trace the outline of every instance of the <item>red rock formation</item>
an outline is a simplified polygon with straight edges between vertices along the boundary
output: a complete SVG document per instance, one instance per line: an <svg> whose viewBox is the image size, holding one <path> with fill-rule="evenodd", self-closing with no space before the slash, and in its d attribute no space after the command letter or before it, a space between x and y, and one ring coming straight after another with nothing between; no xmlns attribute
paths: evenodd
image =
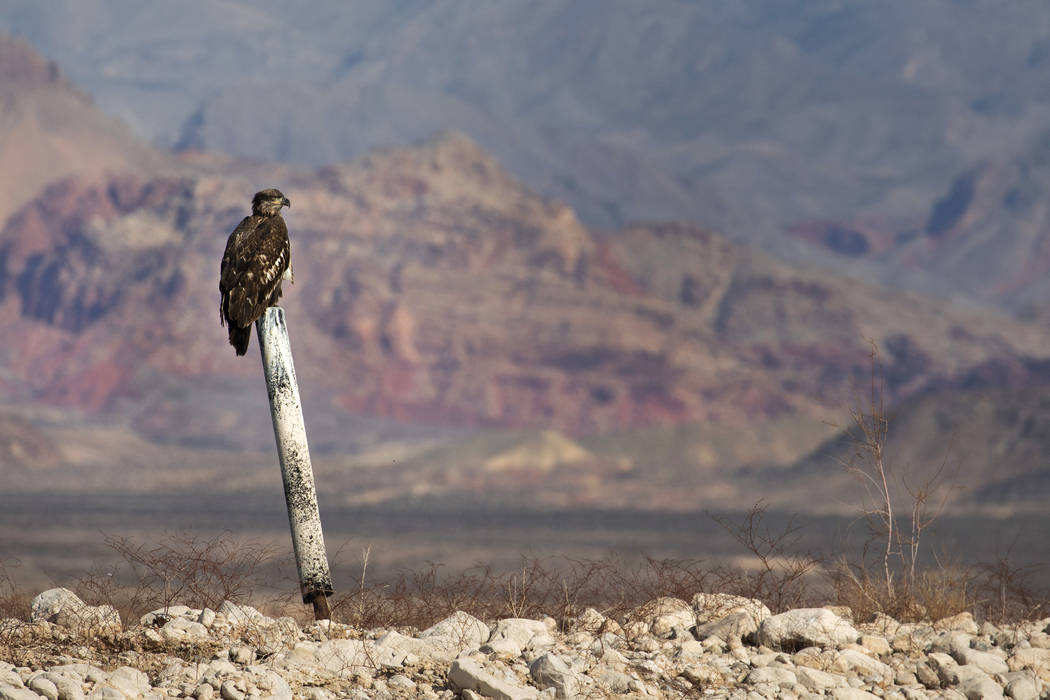
<svg viewBox="0 0 1050 700"><path fill-rule="evenodd" d="M580 225L566 207L533 196L463 136L449 135L421 148L393 150L311 175L295 175L286 188L296 205L288 216L297 278L285 297L304 394L333 411L449 426L545 426L575 433L694 421L740 424L799 412L819 418L847 404L869 368L867 337L887 344L891 392L900 397L996 357L1045 354L1047 332L1001 318L971 315L913 297L847 280L798 271L732 245L713 233L685 224L641 226L599 236ZM50 188L12 217L0 240L1 319L13 332L15 374L31 394L82 408L130 411L144 424L178 438L223 421L159 421L153 416L181 413L166 404L193 400L200 387L222 382L234 396L252 394L259 367L228 352L217 324L216 268L226 233L246 210L251 185L218 174L174 178L117 177L69 180Z"/></svg>

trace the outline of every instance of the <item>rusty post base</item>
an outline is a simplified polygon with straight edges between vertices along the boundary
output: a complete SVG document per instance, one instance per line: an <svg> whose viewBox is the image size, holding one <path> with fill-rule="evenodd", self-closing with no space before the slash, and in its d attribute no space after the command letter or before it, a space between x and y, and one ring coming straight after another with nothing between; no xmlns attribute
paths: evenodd
<svg viewBox="0 0 1050 700"><path fill-rule="evenodd" d="M327 620L331 619L331 615L330 608L327 596L323 594L316 594L310 602L312 603L314 612L315 620Z"/></svg>

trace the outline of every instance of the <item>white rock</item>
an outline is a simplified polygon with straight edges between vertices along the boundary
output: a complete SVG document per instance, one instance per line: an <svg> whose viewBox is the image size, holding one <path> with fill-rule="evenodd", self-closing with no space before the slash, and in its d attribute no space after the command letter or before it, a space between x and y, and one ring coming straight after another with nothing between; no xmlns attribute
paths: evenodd
<svg viewBox="0 0 1050 700"><path fill-rule="evenodd" d="M631 691L631 684L635 679L625 673L605 667L598 669L596 680L598 688L606 693L625 694Z"/></svg>
<svg viewBox="0 0 1050 700"><path fill-rule="evenodd" d="M958 678L955 688L970 700L974 700L1003 698L1003 688L989 676L978 668L973 666L958 666L955 671Z"/></svg>
<svg viewBox="0 0 1050 700"><path fill-rule="evenodd" d="M276 700L292 700L293 692L287 681L280 675L268 667L260 665L254 665L247 669L252 682L259 690L261 695Z"/></svg>
<svg viewBox="0 0 1050 700"><path fill-rule="evenodd" d="M614 620L609 619L593 608L587 608L583 613L576 618L572 626L574 630L587 632L591 634L597 634L606 630L606 628L615 627L607 631L620 632L620 625Z"/></svg>
<svg viewBox="0 0 1050 700"><path fill-rule="evenodd" d="M157 609L144 614L140 619L140 624L147 626L159 626L177 617L185 617L191 612L190 608L184 605L172 605Z"/></svg>
<svg viewBox="0 0 1050 700"><path fill-rule="evenodd" d="M52 667L49 672L61 676L67 677L77 682L81 682L85 680L89 682L98 682L104 680L106 675L104 671L96 667L86 663L81 662L60 665ZM48 678L53 680L50 674Z"/></svg>
<svg viewBox="0 0 1050 700"><path fill-rule="evenodd" d="M949 655L941 652L931 652L927 657L927 661L932 669L937 673L941 683L952 685L956 684L958 680L955 670L958 666L957 662Z"/></svg>
<svg viewBox="0 0 1050 700"><path fill-rule="evenodd" d="M187 665L183 670L183 674L191 674L195 677L200 676L205 677L210 675L218 677L232 676L241 674L241 669L230 661L225 659L214 659L197 668Z"/></svg>
<svg viewBox="0 0 1050 700"><path fill-rule="evenodd" d="M933 628L924 625L904 624L899 626L897 633L890 642L894 651L908 653L929 651L935 635Z"/></svg>
<svg viewBox="0 0 1050 700"><path fill-rule="evenodd" d="M204 626L204 627L209 628L213 625L216 619L216 612L208 608L203 608L196 621Z"/></svg>
<svg viewBox="0 0 1050 700"><path fill-rule="evenodd" d="M376 661L381 665L388 668L401 668L410 657L430 659L449 663L454 658L458 650L457 646L446 643L446 637L431 637L424 639L419 639L400 634L394 630L386 634L376 642Z"/></svg>
<svg viewBox="0 0 1050 700"><path fill-rule="evenodd" d="M512 640L521 650L529 648L536 649L547 648L554 645L554 640L550 635L546 625L541 621L517 618L506 618L497 622L488 639L489 644L498 640Z"/></svg>
<svg viewBox="0 0 1050 700"><path fill-rule="evenodd" d="M792 650L808 646L840 648L855 642L860 634L850 624L830 611L823 608L807 608L788 611L763 620L759 626L758 637L760 643L774 649Z"/></svg>
<svg viewBox="0 0 1050 700"><path fill-rule="evenodd" d="M671 635L674 629L679 628L689 629L696 624L696 616L691 605L681 600L670 597L660 597L644 604L635 609L631 614L631 618L646 625L648 632L656 637L665 638Z"/></svg>
<svg viewBox="0 0 1050 700"><path fill-rule="evenodd" d="M417 684L404 674L396 674L387 681L389 687L404 690L415 690Z"/></svg>
<svg viewBox="0 0 1050 700"><path fill-rule="evenodd" d="M781 654L772 651L764 652L759 651L751 654L750 662L753 667L758 668L767 666L774 662Z"/></svg>
<svg viewBox="0 0 1050 700"><path fill-rule="evenodd" d="M121 666L108 674L108 683L129 697L133 697L148 692L150 688L149 678L145 673L137 669L126 666Z"/></svg>
<svg viewBox="0 0 1050 700"><path fill-rule="evenodd" d="M937 627L944 628L955 631L960 631L972 635L978 634L979 629L973 618L972 614L968 612L963 612L953 616L939 620L936 624Z"/></svg>
<svg viewBox="0 0 1050 700"><path fill-rule="evenodd" d="M35 621L44 620L53 621L52 618L64 609L76 611L86 607L85 603L69 589L63 588L53 588L39 594L32 600L30 620Z"/></svg>
<svg viewBox="0 0 1050 700"><path fill-rule="evenodd" d="M858 688L835 688L831 690L830 696L836 700L878 700L878 696Z"/></svg>
<svg viewBox="0 0 1050 700"><path fill-rule="evenodd" d="M174 642L205 639L208 635L208 631L203 625L195 621L182 617L177 617L164 624L159 632L163 639Z"/></svg>
<svg viewBox="0 0 1050 700"><path fill-rule="evenodd" d="M1009 668L1012 671L1028 668L1035 670L1050 668L1050 649L1030 648L1024 649L1015 649L1012 654L1007 660Z"/></svg>
<svg viewBox="0 0 1050 700"><path fill-rule="evenodd" d="M253 649L244 645L237 645L230 648L228 653L228 657L231 662L243 665L249 664L254 660L255 654Z"/></svg>
<svg viewBox="0 0 1050 700"><path fill-rule="evenodd" d="M811 691L816 692L822 692L827 689L846 686L847 682L842 676L829 673L820 670L807 667L796 667L795 672L798 682Z"/></svg>
<svg viewBox="0 0 1050 700"><path fill-rule="evenodd" d="M880 612L875 614L875 619L865 627L874 631L887 639L891 639L897 635L902 626L897 620Z"/></svg>
<svg viewBox="0 0 1050 700"><path fill-rule="evenodd" d="M1005 689L1005 694L1015 700L1038 700L1039 696L1039 688L1035 679L1028 677L1014 679L1008 683Z"/></svg>
<svg viewBox="0 0 1050 700"><path fill-rule="evenodd" d="M753 669L748 675L746 679L749 684L756 685L762 683L769 683L778 686L798 682L796 675L792 670L778 666L764 666L762 667Z"/></svg>
<svg viewBox="0 0 1050 700"><path fill-rule="evenodd" d="M700 658L705 652L706 648L705 643L709 640L713 639L717 640L717 638L709 638L703 643L693 640L685 640L676 645L675 659L687 659L691 660ZM716 653L720 654L724 648L724 644L719 644Z"/></svg>
<svg viewBox="0 0 1050 700"><path fill-rule="evenodd" d="M220 691L220 697L224 700L244 700L246 693L238 687L236 683L232 680L226 680L221 684Z"/></svg>
<svg viewBox="0 0 1050 700"><path fill-rule="evenodd" d="M24 687L4 684L0 686L0 700L40 700L40 696L33 691Z"/></svg>
<svg viewBox="0 0 1050 700"><path fill-rule="evenodd" d="M756 632L758 628L753 616L750 612L742 611L737 611L719 619L701 624L696 627L696 636L703 640L713 636L730 642L739 644L743 638Z"/></svg>
<svg viewBox="0 0 1050 700"><path fill-rule="evenodd" d="M893 677L893 671L891 667L877 659L856 649L846 649L836 653L829 670L841 673L852 671L862 675L875 676L880 678Z"/></svg>
<svg viewBox="0 0 1050 700"><path fill-rule="evenodd" d="M317 645L314 655L316 665L328 672L335 675L346 675L354 670L376 668L374 645L367 645L362 640L341 639L325 641Z"/></svg>
<svg viewBox="0 0 1050 700"><path fill-rule="evenodd" d="M78 675L76 680L53 670L44 674L44 678L52 682L57 687L59 700L84 700L84 695Z"/></svg>
<svg viewBox="0 0 1050 700"><path fill-rule="evenodd" d="M458 649L476 649L488 640L490 632L487 625L476 617L461 611L457 611L418 634L421 640L433 637L439 637L449 642Z"/></svg>
<svg viewBox="0 0 1050 700"><path fill-rule="evenodd" d="M600 640L596 640L591 646L589 652L605 666L618 670L622 670L627 664L627 658L617 649L612 645L604 642Z"/></svg>
<svg viewBox="0 0 1050 700"><path fill-rule="evenodd" d="M239 604L226 600L221 604L217 613L224 615L227 620L231 623L238 626L246 625L267 626L272 625L274 621L261 613L252 606Z"/></svg>
<svg viewBox="0 0 1050 700"><path fill-rule="evenodd" d="M58 688L55 683L48 679L42 674L37 674L28 681L28 687L38 694L50 700L58 700L59 696Z"/></svg>
<svg viewBox="0 0 1050 700"><path fill-rule="evenodd" d="M755 623L756 627L765 619L771 617L771 612L767 606L759 600L722 593L709 594L705 593L697 593L692 599L691 604L698 622L703 623L715 621L739 612L747 613Z"/></svg>
<svg viewBox="0 0 1050 700"><path fill-rule="evenodd" d="M500 639L492 639L481 646L480 650L484 653L506 658L514 658L522 655L522 649L515 640L511 639L502 638Z"/></svg>
<svg viewBox="0 0 1050 700"><path fill-rule="evenodd" d="M892 652L892 647L885 637L874 635L862 635L860 641L860 645L872 653L877 656L889 656Z"/></svg>
<svg viewBox="0 0 1050 700"><path fill-rule="evenodd" d="M976 667L988 674L1003 673L1007 673L1009 669L1005 659L992 652L987 652L966 648L953 651L952 656L959 663L965 665L971 665Z"/></svg>
<svg viewBox="0 0 1050 700"><path fill-rule="evenodd" d="M473 690L495 700L523 700L539 697L536 689L519 685L500 678L488 671L478 662L472 659L466 658L456 660L452 665L448 673L448 681L453 687L463 690Z"/></svg>
<svg viewBox="0 0 1050 700"><path fill-rule="evenodd" d="M706 664L691 664L682 669L681 675L695 685L708 686L717 686L725 684L725 675L718 669Z"/></svg>

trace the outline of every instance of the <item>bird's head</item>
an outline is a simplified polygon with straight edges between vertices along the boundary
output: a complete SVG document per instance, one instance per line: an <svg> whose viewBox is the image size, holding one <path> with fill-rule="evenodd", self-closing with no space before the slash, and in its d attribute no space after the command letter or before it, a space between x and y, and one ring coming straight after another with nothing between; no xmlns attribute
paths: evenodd
<svg viewBox="0 0 1050 700"><path fill-rule="evenodd" d="M254 195L252 203L252 213L255 215L273 216L278 214L282 206L291 206L290 200L279 190L275 188L269 188L258 192Z"/></svg>

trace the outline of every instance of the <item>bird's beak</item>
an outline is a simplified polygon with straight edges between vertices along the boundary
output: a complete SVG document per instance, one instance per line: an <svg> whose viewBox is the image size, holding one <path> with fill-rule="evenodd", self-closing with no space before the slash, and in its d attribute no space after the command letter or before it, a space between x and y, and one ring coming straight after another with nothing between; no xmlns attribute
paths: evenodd
<svg viewBox="0 0 1050 700"><path fill-rule="evenodd" d="M289 207L290 208L291 207L291 203L289 199L285 197L282 201L283 206Z"/></svg>

